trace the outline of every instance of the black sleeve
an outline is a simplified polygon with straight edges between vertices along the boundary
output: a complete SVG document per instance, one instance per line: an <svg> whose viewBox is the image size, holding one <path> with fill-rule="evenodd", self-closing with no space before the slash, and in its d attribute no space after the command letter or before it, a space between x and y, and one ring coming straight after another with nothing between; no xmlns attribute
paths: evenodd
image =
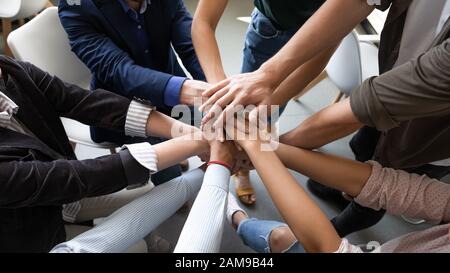
<svg viewBox="0 0 450 273"><path fill-rule="evenodd" d="M119 131L124 131L127 112L131 101L126 98L108 91L100 89L92 91L83 89L75 85L64 82L58 78L50 75L31 64L27 63L19 62L25 69L37 86L53 106L57 114L61 116L73 119L88 125Z"/></svg>
<svg viewBox="0 0 450 273"><path fill-rule="evenodd" d="M149 171L143 167L135 160L132 157L126 149L117 154L94 159L80 161L74 160L58 160L50 162L34 161L18 161L0 162L0 208L15 208L36 206L59 205L73 202L83 198L103 195L113 193L133 184L143 184L149 181ZM125 170L133 171L132 181L131 182Z"/></svg>

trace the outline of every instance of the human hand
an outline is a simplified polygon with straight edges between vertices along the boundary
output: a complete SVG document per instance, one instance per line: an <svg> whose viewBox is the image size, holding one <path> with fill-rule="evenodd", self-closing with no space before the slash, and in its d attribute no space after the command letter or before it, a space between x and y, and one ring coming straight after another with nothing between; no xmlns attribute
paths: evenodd
<svg viewBox="0 0 450 273"><path fill-rule="evenodd" d="M246 150L251 146L257 146L261 147L266 144L270 144L272 140L272 136L270 130L267 126L268 125L267 120L263 120L259 119L255 122L251 121L248 117L248 113L243 112L241 113L236 113L235 117L231 122L227 122L225 129L227 138L234 140L240 151Z"/></svg>
<svg viewBox="0 0 450 273"><path fill-rule="evenodd" d="M196 99L200 99L204 100L204 98L202 98L202 93L206 90L211 87L211 85L207 83L202 81L192 80L186 80L183 84L182 88L180 92L180 103L186 105L190 106L194 106L195 101Z"/></svg>
<svg viewBox="0 0 450 273"><path fill-rule="evenodd" d="M214 124L215 128L222 127L227 118L232 118L236 107L252 105L257 107L250 112L249 120L255 120L259 111L265 109L270 116L271 97L276 85L268 74L256 70L255 72L237 75L231 77L219 83L201 94L205 97L209 97L207 101L198 109L201 111L209 110L203 119L201 123L207 123L218 113L217 119Z"/></svg>
<svg viewBox="0 0 450 273"><path fill-rule="evenodd" d="M238 170L236 167L236 162L235 158L238 152L235 145L233 141L228 141L222 142L215 140L211 142L210 143L210 161L217 161L225 163L229 166L231 167L231 172L233 173L237 171Z"/></svg>

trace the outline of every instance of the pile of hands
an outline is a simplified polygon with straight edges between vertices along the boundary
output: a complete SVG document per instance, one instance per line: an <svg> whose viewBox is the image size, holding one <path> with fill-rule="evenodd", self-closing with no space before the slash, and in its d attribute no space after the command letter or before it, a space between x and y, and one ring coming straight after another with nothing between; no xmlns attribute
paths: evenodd
<svg viewBox="0 0 450 273"><path fill-rule="evenodd" d="M197 91L191 93L197 96L201 96L203 104L198 109L204 113L201 126L202 136L207 142L209 146L208 151L199 156L203 162L216 161L224 162L232 168L232 173L242 170L249 170L254 169L247 151L260 147L263 142L270 143L271 139L270 135L267 131L267 117L260 118L259 112L264 109L270 113L270 105L272 89L269 85L264 86L261 76L254 73L246 73L229 78L213 86L209 84L201 82L192 82L192 86L196 85ZM247 105L253 105L251 109L243 110ZM251 85L255 86L255 83L258 87L254 89L249 89ZM251 79L250 85L246 82Z"/></svg>

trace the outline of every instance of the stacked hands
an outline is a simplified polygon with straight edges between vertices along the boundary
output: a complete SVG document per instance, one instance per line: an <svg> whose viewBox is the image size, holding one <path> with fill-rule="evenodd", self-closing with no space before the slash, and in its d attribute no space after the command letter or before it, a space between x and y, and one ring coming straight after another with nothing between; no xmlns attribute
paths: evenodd
<svg viewBox="0 0 450 273"><path fill-rule="evenodd" d="M275 149L276 142L272 141L273 136L269 132L275 132L269 126L267 121L272 112L271 101L271 96L274 89L270 83L270 78L263 73L257 71L233 76L215 85L211 85L203 82L190 80L184 84L180 99L181 104L196 106L197 101L200 97L202 104L197 108L204 113L200 130L196 129L194 135L196 139L202 138L210 149L199 156L203 162L219 161L229 165L233 174L239 170L249 170L253 169L251 162L245 151L251 147L263 149Z"/></svg>

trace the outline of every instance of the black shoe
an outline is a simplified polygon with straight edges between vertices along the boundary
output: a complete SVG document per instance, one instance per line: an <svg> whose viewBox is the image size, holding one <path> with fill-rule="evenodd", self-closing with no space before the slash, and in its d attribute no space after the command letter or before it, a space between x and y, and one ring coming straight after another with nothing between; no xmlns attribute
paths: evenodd
<svg viewBox="0 0 450 273"><path fill-rule="evenodd" d="M342 210L347 206L350 202L343 197L342 192L323 185L311 179L307 179L307 186L308 190L316 196L323 200L330 202L336 205Z"/></svg>
<svg viewBox="0 0 450 273"><path fill-rule="evenodd" d="M383 217L386 211L382 210L377 211L369 208L363 207L355 202L351 202L342 212L331 220L331 222L338 233L340 237L344 237L350 234L370 227L378 223Z"/></svg>

